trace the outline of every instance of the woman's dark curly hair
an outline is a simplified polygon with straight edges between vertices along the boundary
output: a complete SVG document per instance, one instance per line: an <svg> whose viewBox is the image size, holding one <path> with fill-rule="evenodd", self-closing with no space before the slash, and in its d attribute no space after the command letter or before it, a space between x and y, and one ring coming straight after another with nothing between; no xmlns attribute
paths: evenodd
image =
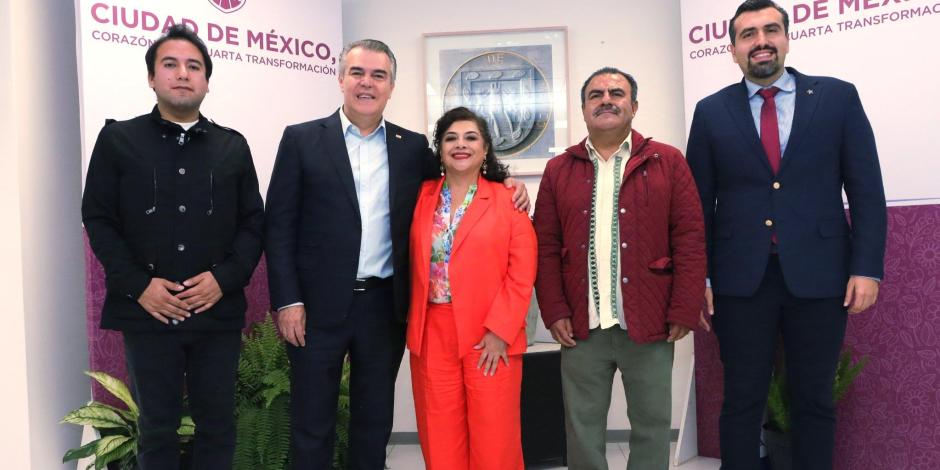
<svg viewBox="0 0 940 470"><path fill-rule="evenodd" d="M442 165L440 150L443 137L446 132L455 122L464 121L475 122L484 140L487 150L484 162L486 173L481 173L484 179L491 181L502 182L510 176L508 166L498 160L493 149L492 138L486 121L476 114L465 107L458 107L445 112L436 122L433 141L434 153L438 164Z"/></svg>

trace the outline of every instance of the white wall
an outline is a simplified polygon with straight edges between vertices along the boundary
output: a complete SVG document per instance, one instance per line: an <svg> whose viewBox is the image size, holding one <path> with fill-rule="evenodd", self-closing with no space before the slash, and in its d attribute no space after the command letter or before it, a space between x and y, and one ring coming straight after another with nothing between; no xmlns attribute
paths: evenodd
<svg viewBox="0 0 940 470"><path fill-rule="evenodd" d="M0 206L5 233L0 255L3 264L0 294L4 300L3 358L4 364L4 400L12 416L3 427L11 437L4 437L4 463L7 468L62 469L61 457L68 448L78 446L81 429L58 423L64 414L89 400L89 382L81 373L87 366L84 293L84 268L80 216L80 153L76 75L74 17L71 4L53 0L16 0L3 3L0 44L0 67L5 75L2 90L2 139L5 147L0 174Z"/></svg>
<svg viewBox="0 0 940 470"><path fill-rule="evenodd" d="M398 59L398 78L395 90L386 112L386 117L404 127L417 130L425 129L424 113L422 33L560 26L568 27L569 51L569 78L570 142L577 142L587 134L580 114L580 101L577 93L588 74L603 66L613 65L633 74L638 81L640 108L634 125L641 133L684 149L685 141L683 118L680 17L678 0L647 2L635 0L600 0L582 3L563 0L480 0L472 2L433 2L426 0L343 0L343 33L345 42L371 36L389 44Z"/></svg>
<svg viewBox="0 0 940 470"><path fill-rule="evenodd" d="M679 1L598 0L591 2L574 2L562 0L484 0L446 3L415 0L343 0L343 29L345 42L368 37L379 39L390 45L398 61L397 84L385 115L390 121L414 130L425 129L422 34L436 32L507 29L555 26L567 26L568 32L569 142L576 143L586 136L586 128L580 113L579 88L590 73L604 66L616 66L634 75L638 82L639 111L633 126L642 134L684 149L684 134ZM685 389L692 349L691 337L677 345L673 385L673 428L677 428L687 393ZM395 432L415 432L407 356L398 380L395 425ZM615 378L615 393L608 421L610 429L629 429L619 376ZM526 177L525 181L532 197L537 193L539 177Z"/></svg>
<svg viewBox="0 0 940 470"><path fill-rule="evenodd" d="M3 375L4 386L0 388L0 403L7 404L3 430L0 436L0 454L11 468L28 468L30 423L27 408L21 405L27 403L27 378L25 332L23 313L21 238L19 227L20 213L19 158L19 141L13 119L14 100L12 56L13 40L11 4L4 0L0 5L0 121L0 142L4 142L4 155L0 160L0 220L4 221L5 229L0 237L0 254L4 267L0 271L0 298L4 299L4 327L0 332L0 356L4 360Z"/></svg>

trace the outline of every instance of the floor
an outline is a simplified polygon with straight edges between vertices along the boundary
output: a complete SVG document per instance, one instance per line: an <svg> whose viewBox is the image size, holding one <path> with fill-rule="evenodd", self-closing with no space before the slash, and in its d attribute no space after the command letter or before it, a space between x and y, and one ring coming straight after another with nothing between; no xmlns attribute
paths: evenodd
<svg viewBox="0 0 940 470"><path fill-rule="evenodd" d="M386 466L391 470L419 470L424 468L419 445L395 445L389 447L389 455ZM629 450L628 443L607 443L607 460L611 470L625 469ZM700 457L696 457L675 468L683 470L718 470L721 462L716 459ZM568 467L533 467L539 470L550 470L564 469ZM671 449L675 450L675 443Z"/></svg>

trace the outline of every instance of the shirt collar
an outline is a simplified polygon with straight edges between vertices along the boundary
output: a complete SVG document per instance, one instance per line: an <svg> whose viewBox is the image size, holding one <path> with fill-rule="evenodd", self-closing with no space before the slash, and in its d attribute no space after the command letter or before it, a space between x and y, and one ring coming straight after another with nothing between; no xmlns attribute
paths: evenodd
<svg viewBox="0 0 940 470"><path fill-rule="evenodd" d="M352 123L345 113L341 106L339 111L344 137L352 133L356 136L362 138L360 130L356 125ZM371 137L381 131L384 139L385 123L384 116L375 131L366 138Z"/></svg>
<svg viewBox="0 0 940 470"><path fill-rule="evenodd" d="M588 136L585 142L585 145L588 150L588 155L591 160L599 159L599 154L595 148L589 136ZM619 152L624 152L628 155L630 155L630 144L632 136L632 128L626 137L619 147Z"/></svg>
<svg viewBox="0 0 940 470"><path fill-rule="evenodd" d="M794 76L785 69L784 70L783 74L773 83L769 86L775 86L781 90L781 92L795 92L796 84ZM764 87L746 79L744 80L748 91L748 97L751 98L761 90L761 89L770 87Z"/></svg>
<svg viewBox="0 0 940 470"><path fill-rule="evenodd" d="M177 126L181 127L179 124L165 119L161 115L157 105L154 105L150 115L155 121L165 126ZM200 111L198 121L197 119L196 123L189 128L199 132L205 132L205 127L207 127L208 119L203 116Z"/></svg>

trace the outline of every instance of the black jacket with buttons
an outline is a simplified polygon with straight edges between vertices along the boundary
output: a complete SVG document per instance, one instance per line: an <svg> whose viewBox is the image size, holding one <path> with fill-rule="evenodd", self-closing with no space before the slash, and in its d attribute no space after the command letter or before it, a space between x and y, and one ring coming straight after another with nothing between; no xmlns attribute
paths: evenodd
<svg viewBox="0 0 940 470"><path fill-rule="evenodd" d="M156 106L152 112L127 121L109 122L100 132L90 160L82 203L82 218L94 253L105 267L107 295L103 307L101 327L121 331L201 330L226 330L243 328L246 305L244 290L259 260L262 248L263 205L249 148L244 137L235 131L216 125L200 115L199 122L185 132L179 125L162 119ZM205 271L212 271L224 295L214 307L177 324L165 325L155 319L138 304L137 300L154 277L180 282Z"/></svg>

